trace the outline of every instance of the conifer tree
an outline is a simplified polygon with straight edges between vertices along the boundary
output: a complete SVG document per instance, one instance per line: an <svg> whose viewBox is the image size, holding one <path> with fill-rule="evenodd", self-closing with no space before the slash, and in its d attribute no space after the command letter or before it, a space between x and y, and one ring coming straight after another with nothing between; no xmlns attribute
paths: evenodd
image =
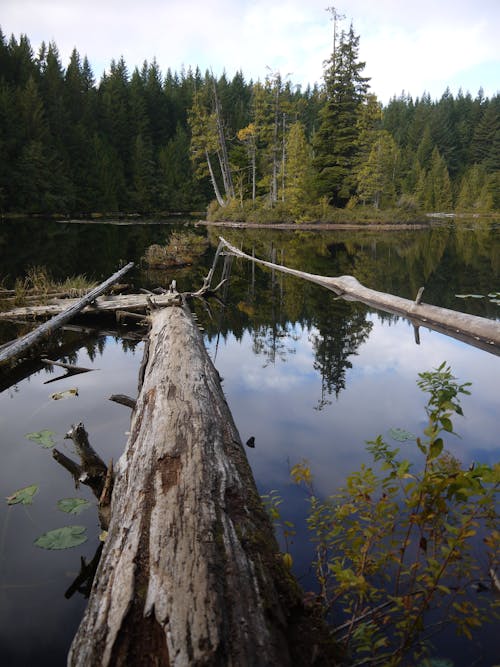
<svg viewBox="0 0 500 667"><path fill-rule="evenodd" d="M376 208L394 206L396 193L396 181L397 165L399 157L399 150L391 135L386 130L380 130L367 159L358 172L358 195L363 203L370 203Z"/></svg>
<svg viewBox="0 0 500 667"><path fill-rule="evenodd" d="M440 212L452 210L452 194L451 183L445 161L440 154L436 146L432 153L430 169L426 173L422 172L418 186L418 194L421 206L426 212Z"/></svg>
<svg viewBox="0 0 500 667"><path fill-rule="evenodd" d="M345 205L355 190L355 179L353 175L358 155L357 142L359 136L358 121L362 105L365 100L368 89L368 78L361 76L366 64L358 60L359 40L351 24L348 32L341 32L338 46L334 43L334 51L327 64L324 74L325 92L325 103L320 112L320 126L314 138L315 159L314 163L318 173L318 195L329 197L335 205Z"/></svg>
<svg viewBox="0 0 500 667"><path fill-rule="evenodd" d="M194 205L201 206L206 200L207 194L201 191L193 176L192 164L189 157L190 151L190 142L188 134L179 121L175 135L160 151L159 158L159 164L161 177L159 187L160 206L163 211L189 211Z"/></svg>
<svg viewBox="0 0 500 667"><path fill-rule="evenodd" d="M457 210L473 210L479 208L482 190L486 182L486 173L484 167L475 163L462 177L461 184L456 206Z"/></svg>
<svg viewBox="0 0 500 667"><path fill-rule="evenodd" d="M296 217L301 215L306 205L311 202L311 185L313 176L312 167L312 152L306 138L305 129L301 121L297 121L290 126L286 143L286 172L284 176L284 184L283 199L291 213Z"/></svg>

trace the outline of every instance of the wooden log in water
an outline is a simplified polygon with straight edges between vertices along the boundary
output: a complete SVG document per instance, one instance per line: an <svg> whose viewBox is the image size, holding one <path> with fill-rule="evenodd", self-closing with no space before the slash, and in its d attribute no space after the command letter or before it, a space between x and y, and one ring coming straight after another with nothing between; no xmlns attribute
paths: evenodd
<svg viewBox="0 0 500 667"><path fill-rule="evenodd" d="M219 237L229 251L236 256L309 281L330 289L346 300L354 300L389 313L406 317L416 327L423 326L457 339L497 355L500 355L500 324L496 321L426 304L421 302L422 291L415 301L370 289L364 286L354 276L329 277L311 274L256 258L245 253Z"/></svg>
<svg viewBox="0 0 500 667"><path fill-rule="evenodd" d="M126 449L116 467L109 530L88 605L68 657L68 665L83 667L115 665L239 666L335 665L330 653L331 640L324 641L322 622L304 607L299 589L279 553L270 521L259 497L239 435L223 395L218 374L206 352L200 332L188 310L182 304L152 312L150 337L145 352L144 377L134 412Z"/></svg>
<svg viewBox="0 0 500 667"><path fill-rule="evenodd" d="M156 306L161 307L168 306L172 301L174 297L171 293L150 295L137 293L124 295L105 295L98 298L81 310L82 314L98 314L104 312L130 311L130 313L135 310L143 313L149 308L150 300ZM18 307L7 311L0 312L0 320L14 321L51 317L60 313L77 303L78 299L60 299L43 305Z"/></svg>
<svg viewBox="0 0 500 667"><path fill-rule="evenodd" d="M17 357L23 353L28 349L43 339L49 336L64 324L70 320L98 297L105 292L135 265L131 262L86 294L86 296L69 305L61 312L29 333L15 340L8 346L0 350L0 364Z"/></svg>

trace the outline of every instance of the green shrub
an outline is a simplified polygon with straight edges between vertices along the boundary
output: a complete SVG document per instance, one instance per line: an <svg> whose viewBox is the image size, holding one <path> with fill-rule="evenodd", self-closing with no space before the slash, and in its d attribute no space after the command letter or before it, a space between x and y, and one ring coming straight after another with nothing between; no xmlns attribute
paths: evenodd
<svg viewBox="0 0 500 667"><path fill-rule="evenodd" d="M380 435L367 445L375 465L364 465L347 478L345 487L324 501L315 495L311 471L306 461L298 464L291 469L292 480L306 487L310 506L308 525L315 548L314 568L319 585L319 598L325 615L331 619L342 615L346 621L334 628L334 634L350 655L353 664L397 666L410 654L415 662L425 655L428 637L436 632L436 620L454 623L458 632L468 638L484 621L498 618L499 599L473 596L469 593L471 584L486 581L491 589L497 586L496 570L499 564L500 532L495 501L500 482L500 464L493 466L478 464L465 468L445 450L443 437L453 434L452 416L462 415L459 396L468 393L469 383L459 384L443 363L438 369L420 374L418 385L429 397L426 409L428 422L421 438L400 429L391 429L392 438L400 442L415 442L415 451L420 457L420 466L400 456L400 448L390 446ZM478 556L478 537L482 537L481 552ZM427 626L431 613L433 628Z"/></svg>

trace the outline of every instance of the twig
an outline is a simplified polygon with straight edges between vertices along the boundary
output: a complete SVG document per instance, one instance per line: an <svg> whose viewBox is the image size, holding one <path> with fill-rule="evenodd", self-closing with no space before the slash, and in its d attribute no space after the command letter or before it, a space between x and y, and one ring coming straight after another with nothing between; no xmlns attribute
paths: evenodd
<svg viewBox="0 0 500 667"><path fill-rule="evenodd" d="M75 483L75 488L79 489L80 479L83 472L83 468L71 459L58 450L53 448L52 453L53 458L69 472L73 476Z"/></svg>
<svg viewBox="0 0 500 667"><path fill-rule="evenodd" d="M109 397L109 400L133 409L135 408L136 404L136 400L126 395L122 394L114 394Z"/></svg>

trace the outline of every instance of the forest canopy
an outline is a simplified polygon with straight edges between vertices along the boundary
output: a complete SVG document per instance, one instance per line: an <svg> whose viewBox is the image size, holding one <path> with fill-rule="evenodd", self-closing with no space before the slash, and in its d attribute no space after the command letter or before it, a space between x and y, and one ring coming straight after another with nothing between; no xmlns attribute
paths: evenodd
<svg viewBox="0 0 500 667"><path fill-rule="evenodd" d="M425 94L415 99L403 93L383 106L370 91L369 79L363 76L364 64L358 57L359 37L351 26L337 32L330 60L325 63L323 84L303 89L278 72L269 72L263 81L247 81L241 71L231 79L194 69L163 73L156 60L130 72L123 58L113 61L98 83L87 60L74 49L65 68L55 42L43 43L36 55L26 35L5 37L0 28L0 214L88 215L93 212L149 214L206 210L214 217L239 219L316 220L327 218L333 208L395 209L403 213L464 211L486 213L500 209L500 97L459 92L455 97L447 89L438 101Z"/></svg>

